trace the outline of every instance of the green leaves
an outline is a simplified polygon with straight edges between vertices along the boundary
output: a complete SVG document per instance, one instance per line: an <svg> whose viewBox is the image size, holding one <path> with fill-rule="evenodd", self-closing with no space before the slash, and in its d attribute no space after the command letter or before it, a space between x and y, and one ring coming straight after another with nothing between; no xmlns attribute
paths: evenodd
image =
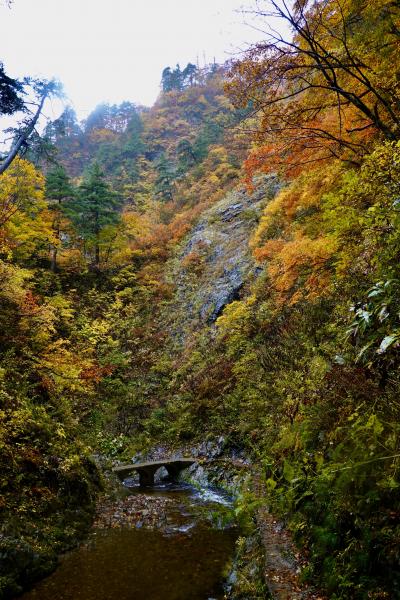
<svg viewBox="0 0 400 600"><path fill-rule="evenodd" d="M290 483L294 480L295 476L295 470L293 466L287 461L285 461L283 467L283 475L286 481Z"/></svg>
<svg viewBox="0 0 400 600"><path fill-rule="evenodd" d="M356 345L361 347L357 355L357 361L371 364L386 357L382 356L391 351L392 355L389 360L394 360L393 353L397 350L400 340L400 318L399 314L400 306L400 282L396 279L388 279L377 283L367 291L365 301L352 306L351 310L354 314L353 320L346 333L347 339L353 341Z"/></svg>
<svg viewBox="0 0 400 600"><path fill-rule="evenodd" d="M68 204L67 211L78 233L92 252L92 261L97 269L101 261L101 250L109 248L112 241L115 236L115 227L120 223L122 200L118 194L114 192L106 180L105 176L99 165L95 163L88 172L86 177L79 187L76 197Z"/></svg>

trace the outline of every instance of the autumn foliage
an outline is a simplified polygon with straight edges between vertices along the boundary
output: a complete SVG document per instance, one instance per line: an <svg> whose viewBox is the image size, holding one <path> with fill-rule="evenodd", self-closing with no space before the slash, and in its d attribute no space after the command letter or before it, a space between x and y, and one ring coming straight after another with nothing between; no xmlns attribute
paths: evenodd
<svg viewBox="0 0 400 600"><path fill-rule="evenodd" d="M317 583L332 600L400 597L399 394L400 185L399 6L390 0L304 0L292 3L260 0L253 15L262 29L268 21L284 24L228 66L163 70L163 91L151 109L129 103L100 105L80 124L70 107L45 129L45 140L54 146L59 164L55 170L32 151L0 176L0 512L5 525L5 556L25 534L30 553L44 561L53 546L67 548L60 536L64 513L74 507L75 529L88 517L99 479L89 457L93 452L114 460L130 460L134 453L159 444L174 448L222 436L229 451L250 457L263 491L260 501L288 525L309 561L301 577ZM248 242L234 236L237 224L251 228L248 274L214 315L212 322L199 305L221 284L209 280L208 262L215 261L218 273L237 275L235 259ZM226 262L218 243L200 238L185 252L195 225L218 227L227 218L232 253ZM235 198L257 203L257 210L226 211L232 189ZM0 585L14 595L22 571L8 565L11 576Z"/></svg>

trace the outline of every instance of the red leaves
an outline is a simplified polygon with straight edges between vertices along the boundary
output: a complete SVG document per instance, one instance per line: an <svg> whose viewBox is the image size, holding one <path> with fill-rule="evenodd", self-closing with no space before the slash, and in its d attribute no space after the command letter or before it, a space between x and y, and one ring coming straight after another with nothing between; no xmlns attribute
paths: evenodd
<svg viewBox="0 0 400 600"><path fill-rule="evenodd" d="M82 370L80 374L80 379L87 381L91 381L97 383L98 383L105 377L109 376L114 370L115 366L110 364L102 366L96 364Z"/></svg>
<svg viewBox="0 0 400 600"><path fill-rule="evenodd" d="M29 290L27 290L23 301L22 307L22 311L25 316L33 316L37 314L39 310L38 296L36 296Z"/></svg>

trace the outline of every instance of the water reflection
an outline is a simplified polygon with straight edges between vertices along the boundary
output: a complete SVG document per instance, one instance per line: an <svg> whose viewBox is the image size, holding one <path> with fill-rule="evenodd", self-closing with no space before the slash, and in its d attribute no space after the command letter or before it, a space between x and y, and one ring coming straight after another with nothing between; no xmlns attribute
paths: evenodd
<svg viewBox="0 0 400 600"><path fill-rule="evenodd" d="M235 529L215 529L204 517L204 508L217 503L227 503L228 499L213 490L211 496L190 486L170 483L160 483L156 488L145 491L150 495L167 495L175 501L168 504L167 522L161 529L127 528L94 530L84 546L66 555L55 573L35 586L35 588L22 596L23 600L201 600L223 598L222 582L224 573L233 554L236 534ZM133 487L128 493L137 493L138 489Z"/></svg>

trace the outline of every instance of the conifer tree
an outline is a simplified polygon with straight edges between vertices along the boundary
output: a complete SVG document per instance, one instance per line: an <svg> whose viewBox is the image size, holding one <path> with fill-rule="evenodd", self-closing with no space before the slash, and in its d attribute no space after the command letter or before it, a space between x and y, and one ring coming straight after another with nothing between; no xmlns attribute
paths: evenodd
<svg viewBox="0 0 400 600"><path fill-rule="evenodd" d="M194 85L198 72L196 65L189 63L182 71L178 63L173 71L169 66L165 68L162 73L161 87L164 92L168 92L174 90L181 90L186 87Z"/></svg>
<svg viewBox="0 0 400 600"><path fill-rule="evenodd" d="M0 114L5 114L10 115L17 111L22 110L24 106L21 94L23 91L23 87L22 83L15 79L8 77L5 72L3 64L0 61Z"/></svg>
<svg viewBox="0 0 400 600"><path fill-rule="evenodd" d="M71 205L69 213L78 233L88 247L94 248L94 256L93 265L98 270L100 263L101 235L107 226L116 226L120 221L121 198L111 188L105 178L105 176L99 165L96 162L90 169L86 177L79 187L76 198Z"/></svg>
<svg viewBox="0 0 400 600"><path fill-rule="evenodd" d="M56 201L59 205L65 200L74 196L74 190L69 178L63 166L61 165L57 165L47 174L46 181L46 195L49 200Z"/></svg>
<svg viewBox="0 0 400 600"><path fill-rule="evenodd" d="M172 90L173 89L172 84L172 74L171 69L170 67L166 67L162 72L162 76L161 85L163 92L168 92Z"/></svg>
<svg viewBox="0 0 400 600"><path fill-rule="evenodd" d="M178 143L176 151L179 159L178 170L182 172L185 172L192 166L196 163L196 157L191 143L188 139L184 138Z"/></svg>
<svg viewBox="0 0 400 600"><path fill-rule="evenodd" d="M49 209L54 213L53 223L53 227L58 244L51 245L51 269L54 273L57 269L57 258L58 248L61 242L60 238L63 213L67 213L67 203L71 201L75 195L75 191L65 170L62 165L58 165L48 173L46 179L46 196L49 203Z"/></svg>
<svg viewBox="0 0 400 600"><path fill-rule="evenodd" d="M184 85L188 85L190 86L194 85L196 76L198 71L197 66L192 63L188 63L184 70L183 69L182 74Z"/></svg>
<svg viewBox="0 0 400 600"><path fill-rule="evenodd" d="M162 200L169 201L173 201L173 183L175 178L175 174L172 168L171 164L168 160L164 152L159 158L156 164L157 173L157 177L155 183L155 192Z"/></svg>

